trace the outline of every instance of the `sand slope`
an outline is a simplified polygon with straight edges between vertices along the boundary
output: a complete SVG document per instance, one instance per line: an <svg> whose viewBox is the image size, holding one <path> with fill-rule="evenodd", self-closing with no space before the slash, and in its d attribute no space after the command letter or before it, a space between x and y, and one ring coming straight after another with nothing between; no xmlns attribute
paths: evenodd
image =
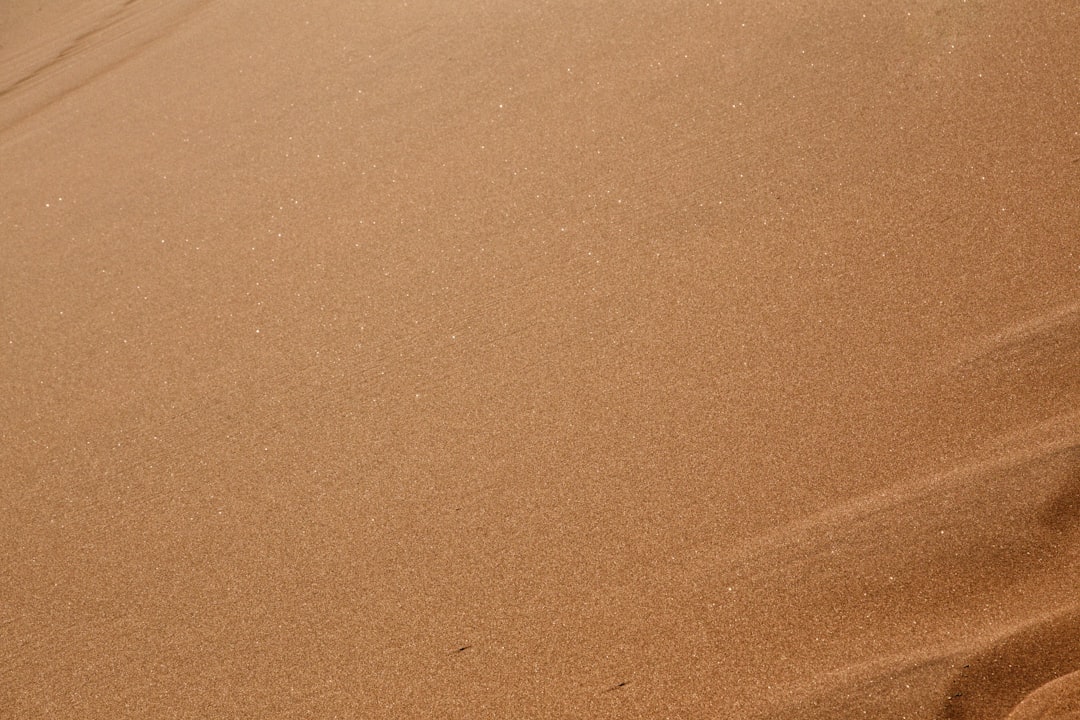
<svg viewBox="0 0 1080 720"><path fill-rule="evenodd" d="M229 0L68 0L45 7L15 1L0 14L0 717L1063 718L1075 716L1080 649L1080 54L1080 19L1071 3L641 2L240 3Z"/></svg>

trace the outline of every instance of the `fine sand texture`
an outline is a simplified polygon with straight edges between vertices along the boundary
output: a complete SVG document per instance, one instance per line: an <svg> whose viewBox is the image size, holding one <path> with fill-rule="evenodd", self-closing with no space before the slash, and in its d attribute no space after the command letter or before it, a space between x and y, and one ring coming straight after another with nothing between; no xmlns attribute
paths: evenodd
<svg viewBox="0 0 1080 720"><path fill-rule="evenodd" d="M1074 720L1080 715L1080 20L1075 0L623 0L310 0L9 0L0 4L0 718L458 718Z"/></svg>

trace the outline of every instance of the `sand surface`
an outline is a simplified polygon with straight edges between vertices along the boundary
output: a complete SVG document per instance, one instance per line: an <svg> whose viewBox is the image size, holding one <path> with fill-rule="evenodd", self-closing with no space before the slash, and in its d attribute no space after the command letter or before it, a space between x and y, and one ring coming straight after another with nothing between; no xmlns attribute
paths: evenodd
<svg viewBox="0 0 1080 720"><path fill-rule="evenodd" d="M0 718L1076 718L1080 707L1080 17L1074 0L973 0L453 1L10 0L0 10Z"/></svg>

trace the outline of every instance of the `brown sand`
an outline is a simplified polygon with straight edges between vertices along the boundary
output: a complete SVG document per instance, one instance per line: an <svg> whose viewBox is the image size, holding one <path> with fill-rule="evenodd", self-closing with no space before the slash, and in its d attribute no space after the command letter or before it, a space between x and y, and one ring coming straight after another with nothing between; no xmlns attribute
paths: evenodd
<svg viewBox="0 0 1080 720"><path fill-rule="evenodd" d="M713 0L709 2L241 2L237 0L14 0L0 10L0 709L2 718L1076 718L1080 641L1080 21L1075 2Z"/></svg>

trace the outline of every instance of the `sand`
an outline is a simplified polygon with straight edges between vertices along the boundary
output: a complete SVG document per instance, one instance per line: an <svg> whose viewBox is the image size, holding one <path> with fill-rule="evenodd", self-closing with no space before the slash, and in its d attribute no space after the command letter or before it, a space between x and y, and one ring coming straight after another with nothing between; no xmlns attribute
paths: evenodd
<svg viewBox="0 0 1080 720"><path fill-rule="evenodd" d="M240 2L236 0L13 0L0 11L0 718L1077 718L1080 678L1080 19L1074 3L810 0L666 2Z"/></svg>

